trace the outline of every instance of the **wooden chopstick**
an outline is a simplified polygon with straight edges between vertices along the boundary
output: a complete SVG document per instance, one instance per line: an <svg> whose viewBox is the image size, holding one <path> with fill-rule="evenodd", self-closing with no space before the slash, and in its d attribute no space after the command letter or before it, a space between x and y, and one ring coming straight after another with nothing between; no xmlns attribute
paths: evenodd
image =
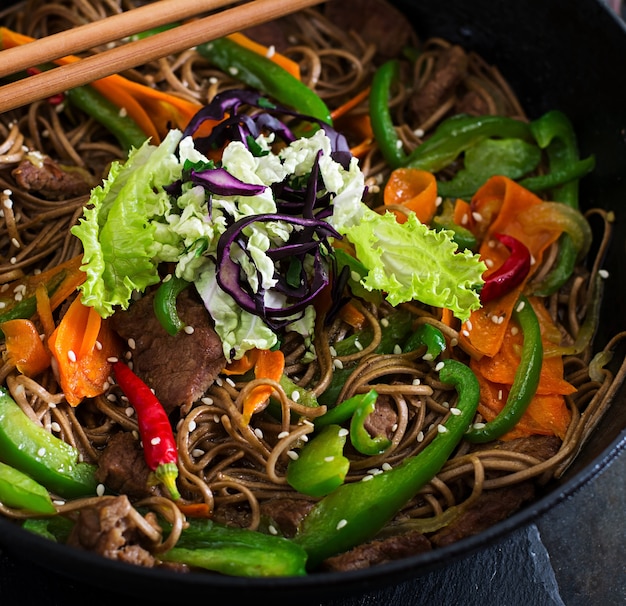
<svg viewBox="0 0 626 606"><path fill-rule="evenodd" d="M0 77L16 73L22 70L69 55L74 54L157 27L179 21L235 3L238 0L165 0L161 0L93 22L45 37L28 44L4 50L0 54Z"/></svg>
<svg viewBox="0 0 626 606"><path fill-rule="evenodd" d="M251 0L247 3L184 24L177 27L85 58L79 61L43 72L0 87L0 113L11 110L102 78L193 47L200 44L252 26L257 25L326 1L322 0ZM138 29L133 27L136 33L146 30L142 20ZM63 54L72 54L72 49L65 49ZM0 51L0 63L4 55L5 51ZM176 0L179 6L185 3ZM174 20L181 16L179 11ZM35 44L30 42L25 48ZM136 9L127 12L134 14Z"/></svg>

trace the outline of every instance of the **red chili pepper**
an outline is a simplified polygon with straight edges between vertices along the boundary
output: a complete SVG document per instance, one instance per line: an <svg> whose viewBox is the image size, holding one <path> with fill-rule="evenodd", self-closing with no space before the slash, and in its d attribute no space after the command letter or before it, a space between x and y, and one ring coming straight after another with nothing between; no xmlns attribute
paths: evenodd
<svg viewBox="0 0 626 606"><path fill-rule="evenodd" d="M518 239L506 234L494 234L494 237L500 241L510 252L509 256L499 268L487 278L480 294L480 299L483 304L489 301L497 298L510 291L522 282L530 271L531 257L529 249Z"/></svg>
<svg viewBox="0 0 626 606"><path fill-rule="evenodd" d="M64 93L61 92L53 95L47 98L47 101L52 105L60 105L64 101L65 97ZM27 75L36 75L43 72L42 70L36 67L26 68Z"/></svg>
<svg viewBox="0 0 626 606"><path fill-rule="evenodd" d="M144 456L147 464L154 472L156 477L167 489L174 500L181 498L175 483L178 473L177 461L178 457L176 443L170 421L164 408L152 391L124 362L116 361L113 366L115 377L119 386L135 410L137 416L139 431L143 444Z"/></svg>

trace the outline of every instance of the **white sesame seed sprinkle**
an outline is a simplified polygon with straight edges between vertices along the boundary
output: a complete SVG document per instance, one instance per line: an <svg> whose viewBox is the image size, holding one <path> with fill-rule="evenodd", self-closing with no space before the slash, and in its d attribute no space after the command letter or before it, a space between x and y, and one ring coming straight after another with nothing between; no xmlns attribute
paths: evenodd
<svg viewBox="0 0 626 606"><path fill-rule="evenodd" d="M439 362L435 367L435 371L439 372L440 371L443 369L444 365L444 363L443 362Z"/></svg>
<svg viewBox="0 0 626 606"><path fill-rule="evenodd" d="M201 449L195 448L197 449L193 449L191 453L193 457L199 458L201 457L206 453Z"/></svg>
<svg viewBox="0 0 626 606"><path fill-rule="evenodd" d="M288 431L285 431L281 432L277 435L278 439L282 439L287 437L290 435Z"/></svg>
<svg viewBox="0 0 626 606"><path fill-rule="evenodd" d="M61 431L61 427L58 422L54 421L56 422L52 422L50 426L51 430L55 432L59 432Z"/></svg>
<svg viewBox="0 0 626 606"><path fill-rule="evenodd" d="M37 454L40 458L41 457L45 456L46 452L46 449L43 447L42 447L38 449Z"/></svg>
<svg viewBox="0 0 626 606"><path fill-rule="evenodd" d="M207 396L201 398L201 402L204 404L209 406L213 404L213 399Z"/></svg>
<svg viewBox="0 0 626 606"><path fill-rule="evenodd" d="M270 534L275 536L278 535L278 531L277 530L273 525L269 525L268 528L268 530Z"/></svg>
<svg viewBox="0 0 626 606"><path fill-rule="evenodd" d="M331 455L329 456L324 457L324 461L329 463L335 460L335 457Z"/></svg>
<svg viewBox="0 0 626 606"><path fill-rule="evenodd" d="M150 440L150 444L153 446L156 446L160 444L161 442L161 438L157 436L158 437L155 437Z"/></svg>
<svg viewBox="0 0 626 606"><path fill-rule="evenodd" d="M184 332L189 335L193 334L195 331L194 327L188 325L183 328Z"/></svg>
<svg viewBox="0 0 626 606"><path fill-rule="evenodd" d="M392 465L387 462L386 462L381 465L383 471L388 471L392 469Z"/></svg>
<svg viewBox="0 0 626 606"><path fill-rule="evenodd" d="M235 387L236 385L233 379L229 377L227 377L226 380L227 384L231 386L231 387Z"/></svg>
<svg viewBox="0 0 626 606"><path fill-rule="evenodd" d="M106 490L104 485L100 483L101 484L98 484L96 488L96 492L97 496L102 496L105 494L105 490Z"/></svg>
<svg viewBox="0 0 626 606"><path fill-rule="evenodd" d="M442 433L440 434L446 433L449 431L446 426L442 424L438 424L437 427L437 429L438 433Z"/></svg>
<svg viewBox="0 0 626 606"><path fill-rule="evenodd" d="M524 309L525 303L524 301L519 301L521 302L517 305L516 310L518 313L522 311Z"/></svg>
<svg viewBox="0 0 626 606"><path fill-rule="evenodd" d="M111 363L113 364L118 362L120 360L116 357L112 356L112 357L107 358L107 362Z"/></svg>
<svg viewBox="0 0 626 606"><path fill-rule="evenodd" d="M425 432L421 431L416 435L417 442L422 442L424 439L424 433Z"/></svg>
<svg viewBox="0 0 626 606"><path fill-rule="evenodd" d="M370 474L366 474L362 479L363 482L368 481L373 479L374 477L374 476Z"/></svg>
<svg viewBox="0 0 626 606"><path fill-rule="evenodd" d="M474 430L475 429L482 429L485 427L485 423L479 422L475 423L473 425Z"/></svg>
<svg viewBox="0 0 626 606"><path fill-rule="evenodd" d="M598 272L599 276L604 279L608 278L609 276L609 272L605 269L600 269Z"/></svg>
<svg viewBox="0 0 626 606"><path fill-rule="evenodd" d="M380 324L384 327L388 327L389 325L389 320L386 318L382 318L380 322Z"/></svg>
<svg viewBox="0 0 626 606"><path fill-rule="evenodd" d="M72 362L76 362L77 361L77 357L75 352L72 350L68 350L67 355L68 359Z"/></svg>
<svg viewBox="0 0 626 606"><path fill-rule="evenodd" d="M473 213L472 211L472 216L475 221L478 222L482 221L483 217L482 216L479 212L474 211Z"/></svg>
<svg viewBox="0 0 626 606"><path fill-rule="evenodd" d="M450 413L455 416L458 416L462 414L462 412L459 408L455 407L451 407L450 409Z"/></svg>
<svg viewBox="0 0 626 606"><path fill-rule="evenodd" d="M341 437L346 437L349 433L349 431L347 429L343 428L341 428L338 433L338 436Z"/></svg>
<svg viewBox="0 0 626 606"><path fill-rule="evenodd" d="M359 282L361 279L361 275L357 272L354 270L352 270L351 273L351 279L356 282Z"/></svg>
<svg viewBox="0 0 626 606"><path fill-rule="evenodd" d="M134 350L136 347L136 343L135 339L131 338L129 338L127 342L130 349Z"/></svg>
<svg viewBox="0 0 626 606"><path fill-rule="evenodd" d="M192 432L197 428L197 423L194 421L196 420L191 420L188 425L189 431L193 431Z"/></svg>
<svg viewBox="0 0 626 606"><path fill-rule="evenodd" d="M347 520L345 519L343 519L339 521L336 527L337 530L339 530L343 528L347 525Z"/></svg>
<svg viewBox="0 0 626 606"><path fill-rule="evenodd" d="M254 433L257 438L262 439L263 439L264 435L262 430L258 427L254 429Z"/></svg>
<svg viewBox="0 0 626 606"><path fill-rule="evenodd" d="M342 361L338 359L334 359L333 362L333 364L334 368L339 369L343 369L343 363Z"/></svg>
<svg viewBox="0 0 626 606"><path fill-rule="evenodd" d="M124 410L126 416L130 418L131 417L134 415L134 408L131 406L127 407L126 406L125 412Z"/></svg>
<svg viewBox="0 0 626 606"><path fill-rule="evenodd" d="M393 349L393 353L397 355L401 354L402 353L402 349L399 344L395 344Z"/></svg>
<svg viewBox="0 0 626 606"><path fill-rule="evenodd" d="M469 337L470 335L469 331L465 329L462 330L462 335L466 337Z"/></svg>
<svg viewBox="0 0 626 606"><path fill-rule="evenodd" d="M292 460L296 460L300 457L299 456L297 452L293 450L288 450L287 453L288 457L292 459Z"/></svg>
<svg viewBox="0 0 626 606"><path fill-rule="evenodd" d="M413 378L412 385L413 385L417 386L421 384L421 379L419 378L415 378L414 380Z"/></svg>
<svg viewBox="0 0 626 606"><path fill-rule="evenodd" d="M300 393L298 390L294 390L291 395L291 399L295 402L298 402L300 399Z"/></svg>

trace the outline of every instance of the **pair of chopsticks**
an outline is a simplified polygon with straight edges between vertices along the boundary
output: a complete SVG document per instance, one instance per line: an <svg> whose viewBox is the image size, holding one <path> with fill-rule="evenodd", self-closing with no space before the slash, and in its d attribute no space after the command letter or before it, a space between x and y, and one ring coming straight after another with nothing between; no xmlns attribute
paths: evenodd
<svg viewBox="0 0 626 606"><path fill-rule="evenodd" d="M186 50L200 44L280 17L327 0L250 0L232 8L193 20L168 30L92 55L74 63L54 68L0 87L0 113L11 110L157 59ZM0 77L121 39L161 26L187 19L236 3L236 0L161 0L113 16L46 37L24 45L0 51Z"/></svg>

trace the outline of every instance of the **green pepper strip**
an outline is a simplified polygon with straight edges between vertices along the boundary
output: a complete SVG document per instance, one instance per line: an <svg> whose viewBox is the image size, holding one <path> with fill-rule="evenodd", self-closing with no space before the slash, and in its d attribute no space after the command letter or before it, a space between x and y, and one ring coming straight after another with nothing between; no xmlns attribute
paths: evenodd
<svg viewBox="0 0 626 606"><path fill-rule="evenodd" d="M22 410L5 389L0 387L0 460L26 474L55 494L65 498L71 498L95 495L97 483L95 477L96 466L78 461L80 455L74 447L53 435L32 421Z"/></svg>
<svg viewBox="0 0 626 606"><path fill-rule="evenodd" d="M263 92L282 104L292 108L304 115L313 117L326 123L333 124L329 109L321 98L305 84L269 59L226 38L220 38L198 46L197 50L200 55L222 70L255 89Z"/></svg>
<svg viewBox="0 0 626 606"><path fill-rule="evenodd" d="M6 506L21 509L40 514L55 514L56 510L52 502L48 491L40 484L22 472L10 466L0 462L0 502Z"/></svg>
<svg viewBox="0 0 626 606"><path fill-rule="evenodd" d="M247 529L222 526L211 521L189 518L175 547L158 555L161 560L169 562L176 562L233 576L246 577L280 577L305 575L306 552L292 541L280 536L275 536Z"/></svg>
<svg viewBox="0 0 626 606"><path fill-rule="evenodd" d="M480 427L472 427L465 436L468 441L475 443L482 443L496 440L512 429L524 414L536 392L539 382L543 356L543 349L539 322L535 312L526 297L521 295L515 307L513 316L520 324L523 334L523 343L520 363L515 374L515 378L505 405L496 418Z"/></svg>
<svg viewBox="0 0 626 606"><path fill-rule="evenodd" d="M313 437L301 450L298 458L290 461L287 470L287 482L298 492L315 497L322 497L331 492L343 483L349 470L350 462L343 454L347 433L340 425L330 424L322 428L321 432Z"/></svg>
<svg viewBox="0 0 626 606"><path fill-rule="evenodd" d="M114 135L124 150L128 151L133 148L139 148L148 139L143 131L131 117L120 114L120 109L90 86L84 86L68 90L65 94L70 104L84 112L98 122Z"/></svg>
<svg viewBox="0 0 626 606"><path fill-rule="evenodd" d="M392 86L399 74L399 61L391 60L379 67L374 74L371 85L369 98L370 116L371 127L380 150L387 163L394 169L406 164L408 158L402 148L401 142L395 129L389 107L389 99Z"/></svg>
<svg viewBox="0 0 626 606"><path fill-rule="evenodd" d="M398 467L367 478L369 480L344 484L318 502L303 520L294 541L305 549L309 556L309 566L314 569L323 559L347 550L370 539L428 482L437 474L463 437L473 418L479 401L480 389L477 378L467 366L455 360L449 359L441 362L440 377L442 382L453 385L458 393L458 399L450 414L433 439L420 453L403 461Z"/></svg>
<svg viewBox="0 0 626 606"><path fill-rule="evenodd" d="M415 350L422 346L426 346L426 352L422 357L426 360L434 360L446 349L447 345L444 335L438 328L428 323L424 323L419 325L405 344L403 351L407 353Z"/></svg>
<svg viewBox="0 0 626 606"><path fill-rule="evenodd" d="M454 203L449 199L445 199L441 205L441 212L433 218L431 227L436 230L447 230L453 233L452 238L461 250L465 249L469 249L473 251L477 250L478 245L478 241L476 237L470 230L455 223L453 218L454 208Z"/></svg>
<svg viewBox="0 0 626 606"><path fill-rule="evenodd" d="M406 162L406 166L434 172L439 171L454 161L465 150L486 137L516 138L531 142L533 138L528 124L508 117L491 115L479 116L458 115L444 120L437 128L431 137L413 150Z"/></svg>
<svg viewBox="0 0 626 606"><path fill-rule="evenodd" d="M531 130L540 147L547 150L551 170L559 171L575 164L579 160L578 145L573 126L565 114L557 110L546 113L531 123ZM557 258L553 267L549 273L535 289L534 293L539 296L548 296L554 293L567 281L574 271L578 252L568 234L562 234L559 240L559 249ZM578 179L572 179L567 182L552 189L551 198L578 210L579 205L578 194Z"/></svg>
<svg viewBox="0 0 626 606"><path fill-rule="evenodd" d="M375 390L371 390L366 393L353 396L339 404L314 420L314 426L319 427L342 423L350 419L350 436L351 442L355 449L362 454L374 456L383 452L391 445L391 441L385 436L380 435L372 437L364 426L365 420L375 409L378 394Z"/></svg>
<svg viewBox="0 0 626 606"><path fill-rule="evenodd" d="M178 315L176 303L178 296L190 283L184 279L171 275L169 279L163 281L157 290L153 303L154 312L161 325L169 334L173 336L183 329L185 325Z"/></svg>

